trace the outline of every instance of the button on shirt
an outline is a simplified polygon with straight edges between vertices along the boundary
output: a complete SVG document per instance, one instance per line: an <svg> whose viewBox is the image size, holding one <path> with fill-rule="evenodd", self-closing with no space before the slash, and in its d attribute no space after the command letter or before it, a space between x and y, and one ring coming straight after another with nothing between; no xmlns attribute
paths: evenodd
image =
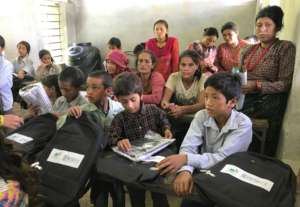
<svg viewBox="0 0 300 207"><path fill-rule="evenodd" d="M0 56L0 97L3 105L3 109L4 111L8 111L12 109L13 103L13 97L12 93L11 88L13 84L12 79L12 72L13 68L12 64L1 55Z"/></svg>
<svg viewBox="0 0 300 207"><path fill-rule="evenodd" d="M250 119L242 113L232 109L231 115L222 129L219 129L214 118L210 117L205 109L198 112L193 120L180 148L180 154L187 154L187 165L182 167L179 171L187 170L188 171L193 172L194 168L203 169L207 169L221 161L230 155L237 152L246 151L248 148L252 140L252 124Z"/></svg>

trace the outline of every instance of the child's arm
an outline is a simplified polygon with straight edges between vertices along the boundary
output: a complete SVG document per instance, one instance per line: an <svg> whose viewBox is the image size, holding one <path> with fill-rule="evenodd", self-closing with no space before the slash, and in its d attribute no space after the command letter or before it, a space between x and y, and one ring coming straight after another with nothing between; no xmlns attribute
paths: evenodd
<svg viewBox="0 0 300 207"><path fill-rule="evenodd" d="M131 146L129 140L130 139L124 138L124 122L122 112L118 114L117 114L112 121L109 131L109 144L112 145L117 145L121 151L127 151Z"/></svg>

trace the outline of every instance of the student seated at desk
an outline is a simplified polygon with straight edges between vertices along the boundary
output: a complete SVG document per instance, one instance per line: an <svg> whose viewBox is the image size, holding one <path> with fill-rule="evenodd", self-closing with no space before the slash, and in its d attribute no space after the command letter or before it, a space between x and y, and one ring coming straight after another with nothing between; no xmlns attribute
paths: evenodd
<svg viewBox="0 0 300 207"><path fill-rule="evenodd" d="M252 137L252 124L250 119L244 114L233 109L241 92L241 82L238 76L230 74L224 72L220 72L209 77L205 83L205 105L206 109L199 111L195 116L181 146L179 154L170 156L161 161L157 166L163 175L169 173L173 173L178 172L173 184L174 190L179 196L187 195L192 192L193 185L192 174L195 169L207 169L221 161L230 155L237 152L246 151L251 143ZM196 206L201 207L200 205L188 200L183 200L182 207L191 207Z"/></svg>
<svg viewBox="0 0 300 207"><path fill-rule="evenodd" d="M143 85L141 80L135 73L125 72L117 76L114 81L113 88L114 93L125 109L126 110L120 113L113 119L110 130L110 137L112 145L117 145L120 150L127 151L131 148L130 140L134 140L139 138L143 138L149 130L162 134L165 138L172 138L172 134L170 130L170 125L165 113L165 112L153 104L142 104ZM141 207L145 206L145 190L127 186L131 200L132 207ZM158 207L164 207L169 206L166 195L152 192L153 206Z"/></svg>
<svg viewBox="0 0 300 207"><path fill-rule="evenodd" d="M89 103L79 106L74 106L69 109L69 114L76 117L80 117L83 110L84 111L93 111L102 127L104 128L104 132L107 132L115 115L124 110L121 104L109 98L109 96L112 92L112 77L107 72L101 71L96 71L89 74L86 82L87 88L87 96ZM95 206L99 206L103 207L108 206L108 193L110 192L113 202L113 206L125 207L125 196L123 188L121 184L117 181L111 183L100 180L101 181L95 180L92 185L91 190L91 199ZM60 118L60 120L66 117L64 116Z"/></svg>
<svg viewBox="0 0 300 207"><path fill-rule="evenodd" d="M55 113L62 114L67 112L69 108L75 106L79 106L88 103L88 102L80 93L80 87L83 85L84 81L84 76L81 70L71 67L67 67L59 74L58 78L58 82L60 90L62 94L62 96L58 98L53 106L53 110Z"/></svg>

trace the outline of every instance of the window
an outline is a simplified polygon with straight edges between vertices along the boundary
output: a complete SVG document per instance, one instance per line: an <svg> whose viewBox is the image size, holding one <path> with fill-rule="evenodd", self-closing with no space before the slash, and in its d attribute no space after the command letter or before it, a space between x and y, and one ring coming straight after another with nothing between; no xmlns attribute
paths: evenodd
<svg viewBox="0 0 300 207"><path fill-rule="evenodd" d="M42 28L41 34L44 48L50 51L52 56L56 63L60 63L64 62L64 54L67 46L64 16L64 9L63 7L64 3L60 1L48 0L40 0L40 14L41 30Z"/></svg>

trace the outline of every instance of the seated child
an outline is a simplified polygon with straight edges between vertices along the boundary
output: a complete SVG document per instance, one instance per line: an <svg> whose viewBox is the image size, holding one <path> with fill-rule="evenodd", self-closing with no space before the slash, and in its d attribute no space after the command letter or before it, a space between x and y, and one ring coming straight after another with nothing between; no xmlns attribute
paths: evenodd
<svg viewBox="0 0 300 207"><path fill-rule="evenodd" d="M220 72L209 77L205 83L205 108L196 114L186 135L181 146L179 154L170 156L161 161L157 166L163 175L169 173L178 173L173 183L174 191L180 196L190 194L193 186L192 175L194 169L207 169L221 161L230 155L237 152L247 151L252 139L252 124L250 119L244 114L233 109L241 92L241 85L240 78L236 75L229 74L224 72ZM184 200L182 206L186 207L201 206L191 201Z"/></svg>
<svg viewBox="0 0 300 207"><path fill-rule="evenodd" d="M131 146L129 141L144 137L149 130L162 134L166 138L172 138L172 134L170 130L170 125L164 111L163 111L155 105L151 104L143 104L142 100L143 86L140 78L135 73L125 72L117 76L114 81L113 88L114 93L125 109L126 110L120 113L113 119L110 130L110 139L112 145L117 145L120 150L125 151L129 150ZM141 207L145 206L145 190L139 189L133 187L127 186L131 200L131 205L134 207ZM163 194L152 192L153 206L157 207L164 206L169 206L168 204L167 197Z"/></svg>
<svg viewBox="0 0 300 207"><path fill-rule="evenodd" d="M54 105L53 107L53 111L58 114L61 115L67 112L70 107L75 106L79 106L84 104L88 102L80 93L80 87L83 85L84 81L84 76L81 70L71 67L67 67L59 74L58 78L58 82L60 90L62 94L62 96L56 100Z"/></svg>
<svg viewBox="0 0 300 207"><path fill-rule="evenodd" d="M43 49L39 51L39 56L41 63L38 67L35 73L35 76L36 80L40 80L44 78L49 75L58 74L59 74L61 70L60 67L54 64L54 60L51 55L50 52L50 51Z"/></svg>
<svg viewBox="0 0 300 207"><path fill-rule="evenodd" d="M117 76L119 74L125 71L130 71L130 69L128 67L128 63L129 63L127 55L120 50L112 50L107 54L106 59L106 63L105 67L107 71L113 78Z"/></svg>
<svg viewBox="0 0 300 207"><path fill-rule="evenodd" d="M87 86L87 97L90 102L81 106L74 106L69 109L69 114L76 117L80 117L83 110L84 111L93 111L96 115L99 121L103 127L105 132L107 132L110 126L111 122L115 116L117 114L123 110L123 108L121 104L109 98L109 94L111 94L112 90L112 78L107 72L101 71L96 71L89 74L86 82ZM100 180L94 180L91 190L91 199L95 206L102 206L104 207L108 205L108 192L110 192L113 200L114 206L125 207L125 196L122 185L116 181L111 183Z"/></svg>

